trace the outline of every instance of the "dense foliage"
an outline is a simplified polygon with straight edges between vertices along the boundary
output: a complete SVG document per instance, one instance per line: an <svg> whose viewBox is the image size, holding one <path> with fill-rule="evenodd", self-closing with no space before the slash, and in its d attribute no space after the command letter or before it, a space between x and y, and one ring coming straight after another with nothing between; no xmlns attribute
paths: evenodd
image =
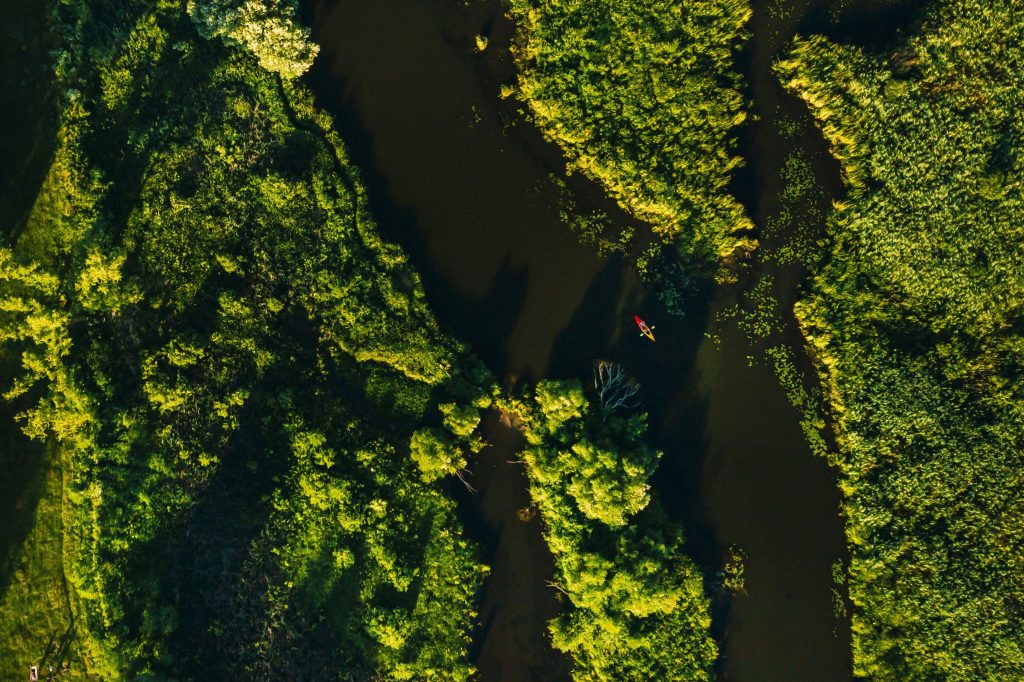
<svg viewBox="0 0 1024 682"><path fill-rule="evenodd" d="M854 613L855 672L875 680L1019 680L1024 666L1024 241L1024 70L1024 30L1019 3L1008 0L944 0L932 4L915 35L889 54L877 54L815 38L800 41L779 73L809 104L842 163L850 194L831 219L831 258L814 279L813 295L798 309L828 384L839 432L842 481L852 553L850 584Z"/></svg>
<svg viewBox="0 0 1024 682"><path fill-rule="evenodd" d="M309 30L294 21L295 7L290 0L190 0L188 8L202 35L209 38L222 36L228 43L245 47L254 54L264 68L287 77L301 76L311 65L319 49L309 38Z"/></svg>
<svg viewBox="0 0 1024 682"><path fill-rule="evenodd" d="M260 67L249 53L200 37L183 1L62 2L58 16L68 44L58 60L66 95L55 160L26 229L12 249L0 250L0 341L21 367L5 395L20 406L24 432L54 445L63 472L63 556L78 643L92 671L101 679L158 677L164 679L465 679L473 600L483 569L457 527L451 502L427 481L457 469L459 448L472 443L486 375L443 333L425 306L419 279L396 248L378 238L359 181L338 141L303 89ZM416 433L425 421L449 450L422 450Z"/></svg>
<svg viewBox="0 0 1024 682"><path fill-rule="evenodd" d="M646 416L642 414L609 414L596 399L589 398L577 381L539 383L531 400L507 406L522 417L528 444L522 455L530 482L531 497L543 520L545 538L553 554L556 567L555 585L568 597L569 605L550 625L554 647L572 655L574 680L708 680L718 650L710 636L710 609L699 570L684 553L682 533L650 498L648 481L661 455L644 443Z"/></svg>
<svg viewBox="0 0 1024 682"><path fill-rule="evenodd" d="M738 202L726 191L731 171L740 161L733 154L732 130L746 117L733 60L751 11L745 0L704 0L682 3L660 0L598 1L594 2L511 0L511 15L520 27L515 53L519 69L518 94L528 105L541 130L564 148L571 165L599 181L628 211L651 224L665 239L673 239L684 259L699 267L710 267L748 241L742 236L751 226Z"/></svg>

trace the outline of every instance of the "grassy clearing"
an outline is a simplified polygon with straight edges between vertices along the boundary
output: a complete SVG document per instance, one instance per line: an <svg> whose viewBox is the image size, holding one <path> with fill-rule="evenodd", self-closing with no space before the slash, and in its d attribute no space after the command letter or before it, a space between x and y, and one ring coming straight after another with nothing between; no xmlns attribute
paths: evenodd
<svg viewBox="0 0 1024 682"><path fill-rule="evenodd" d="M74 621L68 601L62 562L62 474L57 455L27 442L19 434L11 433L5 440L0 462L7 475L2 483L5 522L0 528L0 543L4 561L0 574L0 677L7 679L27 678L29 665L39 665L44 672L52 665L57 671L67 662L70 671L59 679L89 679L74 642Z"/></svg>

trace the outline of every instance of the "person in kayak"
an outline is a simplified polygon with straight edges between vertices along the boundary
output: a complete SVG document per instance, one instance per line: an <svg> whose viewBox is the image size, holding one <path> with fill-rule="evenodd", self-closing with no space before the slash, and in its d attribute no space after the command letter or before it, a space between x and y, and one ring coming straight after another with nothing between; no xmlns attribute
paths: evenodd
<svg viewBox="0 0 1024 682"><path fill-rule="evenodd" d="M646 337L652 341L656 340L652 332L654 326L648 326L646 322L637 315L634 315L634 320L641 332L641 335Z"/></svg>

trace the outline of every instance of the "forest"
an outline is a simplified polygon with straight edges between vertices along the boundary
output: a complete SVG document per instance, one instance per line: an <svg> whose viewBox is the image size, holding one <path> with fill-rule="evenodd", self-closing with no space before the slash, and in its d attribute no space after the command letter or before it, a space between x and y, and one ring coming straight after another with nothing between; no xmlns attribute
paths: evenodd
<svg viewBox="0 0 1024 682"><path fill-rule="evenodd" d="M1022 557L1024 553L1024 382L1022 231L1024 227L1024 129L1018 112L1024 103L1024 29L1016 3L1008 1L943 0L927 11L910 37L881 53L813 37L798 41L788 59L778 64L780 78L806 101L840 161L849 193L829 218L829 255L797 312L826 384L839 439L838 462L852 556L850 565L855 675L880 680L948 680L1016 679L1024 668Z"/></svg>
<svg viewBox="0 0 1024 682"><path fill-rule="evenodd" d="M419 279L399 250L378 236L360 182L342 145L294 77L314 50L284 4L276 19L292 27L290 43L251 25L268 18L236 12L227 4L150 3L126 1L114 3L64 2L51 8L63 44L55 65L64 94L55 158L30 217L11 248L0 251L1 330L8 376L4 390L26 435L43 443L59 479L46 505L58 525L74 670L102 679L229 677L271 680L296 675L338 680L374 674L393 679L464 679L471 669L466 657L476 592L486 570L455 520L452 501L431 481L455 467L487 397L488 374L458 343L441 333L425 303ZM3 605L5 633L41 627L32 595L10 590ZM424 455L416 430L434 422L438 447ZM13 640L3 636L3 665L10 663Z"/></svg>
<svg viewBox="0 0 1024 682"><path fill-rule="evenodd" d="M828 21L811 16L771 65L771 82L798 103L843 188L824 215L821 167L793 133L781 167L767 172L755 143L752 32L782 23L801 3L732 1L428 1L446 37L495 107L520 118L501 121L502 144L547 145L534 159L560 196L565 229L612 230L600 267L572 319L526 335L558 361L541 377L511 367L508 349L456 336L451 310L512 319L529 294L531 264L508 257L474 307L452 305L455 288L433 267L418 205L395 205L373 141L353 112L328 111L323 82L344 91L340 106L356 109L358 83L307 76L325 51L315 29L332 0L49 0L23 12L25 50L5 52L6 68L22 69L25 137L0 181L0 622L0 678L21 679L36 664L47 679L490 680L503 672L480 666L482 644L499 630L488 615L503 533L481 517L492 490L478 488L489 423L508 423L524 444L500 463L529 501L513 521L535 535L549 578L541 587L553 614L535 636L553 665L535 678L599 681L733 679L730 658L748 666L736 679L793 679L735 646L746 626L768 638L793 624L741 620L745 599L757 597L766 558L718 541L707 480L718 474L721 431L763 428L764 396L750 393L723 424L712 424L714 363L767 364L795 407L805 454L827 468L836 535L849 554L829 558L826 593L845 680L1017 680L1024 669L1024 121L1024 26L1016 0L871 1L909 17L891 35L862 37L835 28L851 3L836 3ZM750 188L777 170L780 211L764 220ZM739 355L713 354L728 323L742 331ZM660 324L657 341L637 338L632 307ZM796 279L791 307L772 297L778 273ZM780 467L748 485L772 489L793 472ZM635 221L617 227L587 191ZM506 58L514 74L491 82L487 69ZM750 507L750 488L733 490L726 504ZM468 128L492 114L472 106ZM786 593L782 610L810 597ZM520 121L539 142L521 143ZM784 245L764 254L759 237ZM612 312L588 318L593 301ZM781 572L804 570L787 558Z"/></svg>
<svg viewBox="0 0 1024 682"><path fill-rule="evenodd" d="M463 468L466 454L483 446L476 429L496 390L489 372L462 345L442 332L427 305L419 278L399 248L381 239L344 145L299 80L317 51L288 3L181 2L100 4L83 1L52 5L57 85L63 92L53 161L31 213L0 255L0 331L6 367L5 398L23 435L5 457L34 456L47 470L35 521L49 547L21 566L4 596L2 665L21 663L58 629L60 652L50 658L70 665L69 675L92 679L191 679L211 675L258 679L302 675L326 679L467 679L474 669L468 654L480 586L487 573L479 547L462 531L443 481ZM606 565L589 540L568 549L563 579L583 608L551 625L557 647L575 656L579 679L652 670L680 679L707 674L715 654L700 574L681 552L681 532L653 511L644 527L621 536L621 553ZM642 439L640 417L632 417L586 450L595 457L614 459L619 446L650 461L626 483L640 490L656 459ZM551 424L552 449L583 427ZM605 574L617 576L609 594L586 585ZM33 592L45 580L53 603L40 604ZM681 637L691 644L676 652L665 644ZM606 515L626 500L608 499ZM645 496L624 513L640 512ZM508 404L528 404L505 393Z"/></svg>

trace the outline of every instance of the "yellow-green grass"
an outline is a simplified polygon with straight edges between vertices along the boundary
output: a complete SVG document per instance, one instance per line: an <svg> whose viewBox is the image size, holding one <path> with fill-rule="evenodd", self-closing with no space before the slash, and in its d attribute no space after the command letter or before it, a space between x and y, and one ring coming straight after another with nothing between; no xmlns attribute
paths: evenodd
<svg viewBox="0 0 1024 682"><path fill-rule="evenodd" d="M66 661L70 672L59 679L88 679L77 650L62 563L62 474L57 451L37 446L21 436L9 415L3 415L5 434L0 460L0 562L0 680L28 679L29 666L38 665L44 674L51 665L58 671Z"/></svg>

